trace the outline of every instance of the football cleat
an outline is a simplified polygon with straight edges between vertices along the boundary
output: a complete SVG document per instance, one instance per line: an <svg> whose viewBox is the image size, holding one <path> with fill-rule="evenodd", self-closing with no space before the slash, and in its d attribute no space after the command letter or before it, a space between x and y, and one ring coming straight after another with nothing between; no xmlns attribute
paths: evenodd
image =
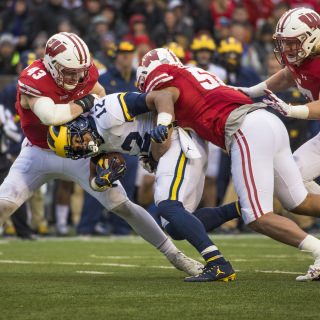
<svg viewBox="0 0 320 320"><path fill-rule="evenodd" d="M231 265L229 261L225 264L215 265L206 265L201 273L197 275L189 277L187 277L183 280L186 282L205 282L218 281L222 281L226 282L235 280L236 278L236 274Z"/></svg>
<svg viewBox="0 0 320 320"><path fill-rule="evenodd" d="M310 265L308 270L307 273L307 274L300 276L296 277L296 281L320 281L320 266L318 265L319 266L314 265Z"/></svg>
<svg viewBox="0 0 320 320"><path fill-rule="evenodd" d="M203 270L204 266L200 262L190 258L185 255L180 251L179 250L176 254L167 256L168 259L173 266L177 269L183 271L188 274L188 275L193 276L200 274Z"/></svg>

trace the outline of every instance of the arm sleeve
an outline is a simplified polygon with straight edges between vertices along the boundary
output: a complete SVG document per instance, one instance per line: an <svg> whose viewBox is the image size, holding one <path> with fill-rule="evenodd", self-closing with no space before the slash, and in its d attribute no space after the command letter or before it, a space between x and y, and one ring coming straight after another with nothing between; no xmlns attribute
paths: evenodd
<svg viewBox="0 0 320 320"><path fill-rule="evenodd" d="M41 121L44 125L60 125L66 123L70 121L74 118L71 113L71 108L70 104L55 104L51 98L47 97L40 97L35 103L32 110Z"/></svg>
<svg viewBox="0 0 320 320"><path fill-rule="evenodd" d="M132 118L136 116L150 111L148 108L146 101L146 94L142 93L128 92L123 95L123 99L125 104L126 104L128 112Z"/></svg>

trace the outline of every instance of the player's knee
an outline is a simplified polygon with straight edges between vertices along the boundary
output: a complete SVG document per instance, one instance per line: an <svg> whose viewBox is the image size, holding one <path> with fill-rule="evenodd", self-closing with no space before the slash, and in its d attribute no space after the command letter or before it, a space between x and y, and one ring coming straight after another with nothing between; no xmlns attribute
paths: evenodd
<svg viewBox="0 0 320 320"><path fill-rule="evenodd" d="M132 203L132 202L128 200L124 202L116 207L112 208L112 210L111 211L116 214L122 218L126 220L128 218L133 215L133 206L136 205Z"/></svg>
<svg viewBox="0 0 320 320"><path fill-rule="evenodd" d="M249 227L256 232L263 234L268 234L269 230L273 228L274 226L273 216L275 216L275 214L271 212L270 212L263 215L256 220L248 224Z"/></svg>
<svg viewBox="0 0 320 320"><path fill-rule="evenodd" d="M181 235L171 223L168 224L164 227L166 228L164 228L167 233L172 239L177 240L185 240L185 237Z"/></svg>

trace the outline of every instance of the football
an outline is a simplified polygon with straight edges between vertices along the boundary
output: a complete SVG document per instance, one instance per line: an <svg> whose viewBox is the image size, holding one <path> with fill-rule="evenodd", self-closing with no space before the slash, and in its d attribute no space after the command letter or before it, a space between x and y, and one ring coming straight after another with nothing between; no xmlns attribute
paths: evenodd
<svg viewBox="0 0 320 320"><path fill-rule="evenodd" d="M125 160L122 155L122 154L116 152L112 152L110 153L102 154L97 163L97 174L100 170L101 172L101 168L105 169L109 168L109 165L112 159L116 159L116 163L121 164L126 164Z"/></svg>

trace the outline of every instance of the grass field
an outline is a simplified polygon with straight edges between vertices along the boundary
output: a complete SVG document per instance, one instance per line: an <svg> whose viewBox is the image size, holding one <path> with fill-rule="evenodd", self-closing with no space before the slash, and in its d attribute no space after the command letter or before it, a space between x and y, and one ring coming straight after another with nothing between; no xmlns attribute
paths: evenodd
<svg viewBox="0 0 320 320"><path fill-rule="evenodd" d="M0 319L28 320L71 319L81 320L102 319L164 319L194 320L213 319L278 319L319 319L320 282L300 283L295 281L296 275L305 273L312 260L309 255L261 236L249 235L247 236L216 236L215 241L227 258L231 260L238 275L237 281L226 283L221 282L207 283L183 283L184 274L172 268L163 256L138 237L111 238L69 238L63 239L51 238L30 242L15 240L0 240ZM185 242L175 242L179 247L192 257L199 258L197 252Z"/></svg>

